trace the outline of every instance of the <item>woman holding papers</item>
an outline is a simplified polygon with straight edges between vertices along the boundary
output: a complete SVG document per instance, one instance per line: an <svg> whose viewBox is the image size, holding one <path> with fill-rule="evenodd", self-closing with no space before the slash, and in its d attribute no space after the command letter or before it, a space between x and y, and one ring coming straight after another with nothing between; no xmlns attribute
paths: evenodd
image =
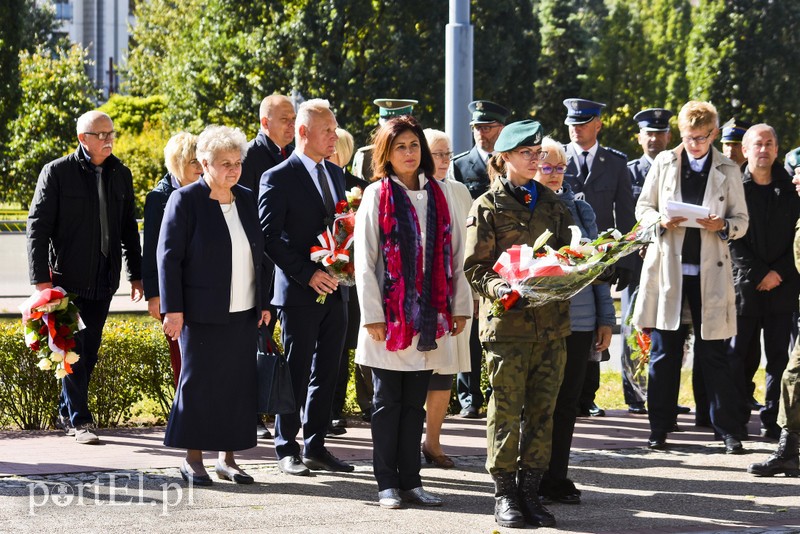
<svg viewBox="0 0 800 534"><path fill-rule="evenodd" d="M725 442L725 453L736 454L743 452L741 442L747 431L736 421L739 400L726 354L726 339L736 335L735 295L728 241L743 236L748 228L748 215L739 167L712 146L718 132L718 114L711 103L692 101L683 106L677 119L682 143L674 149L658 155L648 175L636 207L636 216L645 226L657 224L652 243L648 248L644 260L639 297L634 307L633 322L639 329L652 328L652 339L648 386L648 404L651 432L648 445L655 450L665 448L667 433L674 429L684 343L689 327L681 324L681 314L690 313L695 337L694 351L695 365L699 364L710 403L710 418L716 434ZM703 206L709 209L709 216L692 221L682 216L670 216L667 206L672 201Z"/></svg>

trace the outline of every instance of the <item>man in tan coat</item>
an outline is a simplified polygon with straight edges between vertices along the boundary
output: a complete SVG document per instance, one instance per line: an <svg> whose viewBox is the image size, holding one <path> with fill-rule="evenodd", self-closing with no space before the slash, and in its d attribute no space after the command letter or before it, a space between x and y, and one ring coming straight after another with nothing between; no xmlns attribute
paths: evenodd
<svg viewBox="0 0 800 534"><path fill-rule="evenodd" d="M646 226L655 224L653 243L648 247L643 266L640 294L634 309L633 322L639 328L653 328L648 387L648 403L651 431L649 446L655 449L665 448L667 433L674 427L684 341L689 327L680 323L684 307L688 307L695 335L694 356L700 368L709 397L711 421L715 431L724 441L727 454L743 453L741 441L746 432L735 420L739 402L726 353L726 339L736 335L735 295L728 241L745 235L749 221L739 167L712 147L719 130L716 109L710 103L691 101L681 109L678 120L682 143L676 148L658 155L644 185L636 207L636 216ZM708 210L702 215L681 216L673 202L695 205Z"/></svg>

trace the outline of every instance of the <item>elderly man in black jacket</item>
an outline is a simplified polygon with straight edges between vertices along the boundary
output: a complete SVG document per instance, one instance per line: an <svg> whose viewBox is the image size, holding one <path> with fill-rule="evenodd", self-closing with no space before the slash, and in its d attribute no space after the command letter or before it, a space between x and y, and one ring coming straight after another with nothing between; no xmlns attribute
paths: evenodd
<svg viewBox="0 0 800 534"><path fill-rule="evenodd" d="M795 193L791 178L777 161L778 151L778 140L773 128L766 124L756 124L745 133L742 143L747 165L743 175L745 193L750 219L749 229L743 238L729 242L734 268L737 314L737 335L732 341L734 367L743 398L750 399L754 390L753 377L759 365L761 353L760 337L763 330L766 359L766 400L760 413L762 436L777 439L782 431L777 424L781 376L788 362L792 316L797 311L800 277L794 265L793 246L795 227L800 211L800 200ZM743 411L741 419L743 426L749 419L749 411Z"/></svg>
<svg viewBox="0 0 800 534"><path fill-rule="evenodd" d="M103 328L112 298L119 286L123 254L126 262L132 300L139 301L143 294L141 270L141 250L134 208L134 198L131 172L112 153L115 134L111 117L99 111L89 111L77 120L78 147L75 152L47 164L40 173L28 217L27 228L30 280L37 290L58 286L77 296L75 301L86 328L76 336L76 350L81 359L72 366L73 372L64 378L59 410L59 421L69 435L74 434L78 443L95 444L100 442L92 428L93 418L88 406L88 386L92 371L97 361Z"/></svg>

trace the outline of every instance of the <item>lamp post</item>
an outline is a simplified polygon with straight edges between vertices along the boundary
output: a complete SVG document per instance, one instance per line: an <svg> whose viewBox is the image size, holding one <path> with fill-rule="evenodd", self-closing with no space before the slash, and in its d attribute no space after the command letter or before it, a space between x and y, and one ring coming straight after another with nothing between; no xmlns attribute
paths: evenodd
<svg viewBox="0 0 800 534"><path fill-rule="evenodd" d="M455 154L469 150L472 145L472 139L469 127L469 115L467 107L472 98L473 92L473 28L470 22L470 0L450 0L449 7L449 21L446 26L445 111L445 130L452 142L452 148Z"/></svg>

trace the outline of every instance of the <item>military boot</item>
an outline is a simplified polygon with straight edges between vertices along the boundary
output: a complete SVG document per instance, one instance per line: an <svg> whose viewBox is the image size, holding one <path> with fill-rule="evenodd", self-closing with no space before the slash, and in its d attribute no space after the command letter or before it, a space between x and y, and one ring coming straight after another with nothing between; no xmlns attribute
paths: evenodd
<svg viewBox="0 0 800 534"><path fill-rule="evenodd" d="M531 469L521 469L519 472L519 486L518 491L520 506L526 521L530 524L539 527L552 527L556 525L556 521L554 516L542 503L538 493L540 483L543 475L543 471Z"/></svg>
<svg viewBox="0 0 800 534"><path fill-rule="evenodd" d="M495 509L494 516L497 524L504 527L517 528L523 528L525 525L525 519L520 509L517 497L516 473L501 473L492 475L495 485Z"/></svg>
<svg viewBox="0 0 800 534"><path fill-rule="evenodd" d="M789 477L795 477L800 476L799 439L799 434L796 432L790 432L784 428L781 432L779 440L778 448L765 462L751 464L748 468L748 472L757 476L772 476L782 473Z"/></svg>

